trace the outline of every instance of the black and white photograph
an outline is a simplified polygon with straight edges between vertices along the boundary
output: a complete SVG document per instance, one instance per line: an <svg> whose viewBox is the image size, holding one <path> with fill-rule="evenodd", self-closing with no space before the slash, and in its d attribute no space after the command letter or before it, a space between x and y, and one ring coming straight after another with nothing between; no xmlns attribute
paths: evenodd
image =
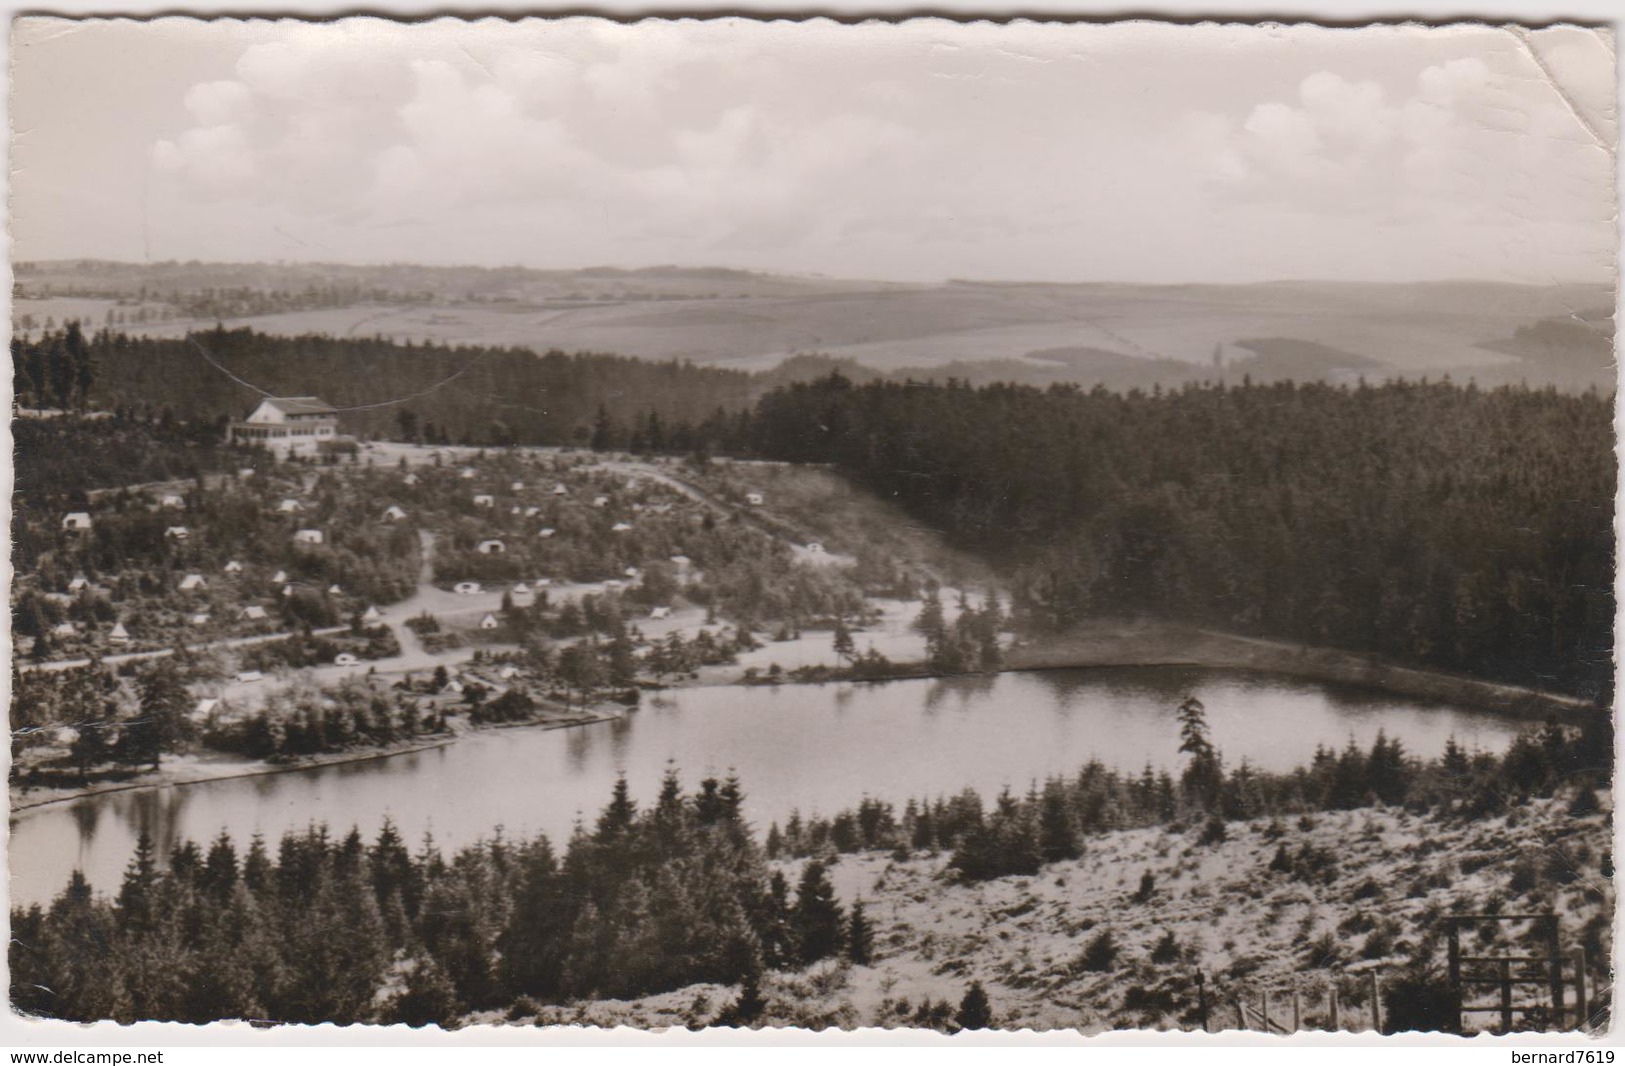
<svg viewBox="0 0 1625 1066"><path fill-rule="evenodd" d="M571 1029L1251 1034L1564 1034L1575 1047L1613 1031L1617 58L1610 24L888 18L95 18L25 14L10 26L11 462L9 1030L69 1043L78 1023L178 1022L238 1032L334 1024L396 1034L489 1029L542 1042Z"/></svg>

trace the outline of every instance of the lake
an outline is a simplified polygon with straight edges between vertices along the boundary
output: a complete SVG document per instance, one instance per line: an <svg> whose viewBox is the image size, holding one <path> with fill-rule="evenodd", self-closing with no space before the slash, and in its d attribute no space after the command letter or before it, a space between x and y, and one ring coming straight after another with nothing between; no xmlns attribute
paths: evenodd
<svg viewBox="0 0 1625 1066"><path fill-rule="evenodd" d="M697 688L666 692L620 720L556 730L518 728L478 732L440 749L299 771L105 795L20 813L13 820L9 853L12 901L24 904L48 900L79 867L99 890L115 891L141 831L151 834L162 854L183 838L205 845L224 828L241 844L260 832L272 847L283 831L325 821L338 834L355 825L370 837L391 818L415 849L427 832L447 851L489 835L499 825L510 838L542 831L562 845L577 820L593 820L622 772L636 799L651 802L669 761L692 789L705 774L738 773L747 797L747 814L760 829L792 812L830 814L868 795L896 802L976 787L986 799L1006 785L1021 790L1045 775L1071 773L1092 757L1127 771L1178 766L1176 706L1188 694L1205 702L1213 739L1231 766L1245 758L1258 769L1285 770L1307 763L1318 744L1340 749L1351 737L1367 747L1381 729L1415 755L1437 757L1452 734L1465 747L1501 751L1522 726L1515 720L1469 709L1387 697L1379 693L1251 675L1160 667L1010 673L988 677L806 686Z"/></svg>

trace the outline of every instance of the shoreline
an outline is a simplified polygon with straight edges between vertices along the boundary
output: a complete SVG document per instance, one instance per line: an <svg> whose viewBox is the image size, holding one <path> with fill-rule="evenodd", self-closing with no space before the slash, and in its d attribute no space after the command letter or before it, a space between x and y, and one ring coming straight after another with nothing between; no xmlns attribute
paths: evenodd
<svg viewBox="0 0 1625 1066"><path fill-rule="evenodd" d="M1194 669L1251 673L1320 683L1349 685L1394 696L1467 706L1532 722L1548 715L1571 719L1595 709L1595 705L1575 697L1391 664L1370 656L1307 645L1297 645L1196 629L1178 629L1142 623L1078 627L1068 633L1019 643L1008 652L1005 666L997 673L1022 673L1072 669ZM219 761L218 772L205 772L182 779L157 777L88 787L26 803L13 791L10 817L90 797L136 790L166 788L294 772L415 753L447 746L468 735L495 729L559 729L602 723L621 715L585 710L569 718L468 726L430 740L393 748L326 753L288 764ZM806 681L724 681L705 677L666 684L647 691L656 696L663 691L721 687L774 687L787 685L880 684L896 681L985 676L936 672L920 667L882 678L830 678Z"/></svg>
<svg viewBox="0 0 1625 1066"><path fill-rule="evenodd" d="M28 802L19 802L14 792L11 798L10 817L88 798L130 791L163 789L312 770L328 766L384 759L447 747L467 735L498 729L529 728L545 731L593 724L613 720L617 714L590 713L563 720L495 723L468 727L402 746L326 753L305 757L299 762L272 764L262 760L252 762L220 760L212 764L222 772L205 772L184 778L132 780L85 788ZM150 774L163 775L161 769Z"/></svg>
<svg viewBox="0 0 1625 1066"><path fill-rule="evenodd" d="M1498 682L1395 664L1373 655L1206 630L1145 623L1112 623L1081 625L1064 634L1040 637L1019 644L1006 654L1006 669L1028 671L1095 668L1176 667L1249 672L1321 683L1349 685L1402 698L1453 704L1536 723L1551 715L1571 722L1599 707L1581 698Z"/></svg>

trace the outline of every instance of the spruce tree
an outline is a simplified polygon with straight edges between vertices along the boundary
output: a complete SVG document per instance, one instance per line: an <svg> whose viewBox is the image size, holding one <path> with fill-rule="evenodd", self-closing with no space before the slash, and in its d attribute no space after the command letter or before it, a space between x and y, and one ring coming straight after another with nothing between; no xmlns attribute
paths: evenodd
<svg viewBox="0 0 1625 1066"><path fill-rule="evenodd" d="M842 909L835 896L823 862L811 861L804 870L798 889L793 915L793 925L799 948L800 961L805 965L836 954L841 949L844 931Z"/></svg>
<svg viewBox="0 0 1625 1066"><path fill-rule="evenodd" d="M853 904L846 936L846 951L849 961L856 965L867 965L872 961L874 933L873 928L866 916L864 904L861 899Z"/></svg>
<svg viewBox="0 0 1625 1066"><path fill-rule="evenodd" d="M980 981L973 981L961 1000L955 1020L962 1029L971 1030L979 1030L991 1027L994 1020L990 1001L984 988Z"/></svg>

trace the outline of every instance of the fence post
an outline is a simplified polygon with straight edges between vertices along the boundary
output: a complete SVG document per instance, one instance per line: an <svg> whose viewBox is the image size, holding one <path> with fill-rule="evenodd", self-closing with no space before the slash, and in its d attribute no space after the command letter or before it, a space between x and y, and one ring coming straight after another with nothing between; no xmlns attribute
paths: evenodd
<svg viewBox="0 0 1625 1066"><path fill-rule="evenodd" d="M1196 975L1198 998L1198 1013L1203 1033L1209 1032L1208 1006L1205 991L1205 975L1199 970Z"/></svg>
<svg viewBox="0 0 1625 1066"><path fill-rule="evenodd" d="M1262 1028L1265 1033L1269 1033L1271 1028L1269 1009L1269 994L1268 989L1263 989L1260 994L1261 1002Z"/></svg>
<svg viewBox="0 0 1625 1066"><path fill-rule="evenodd" d="M1461 922L1447 919L1448 937L1448 980L1455 1007L1451 1032L1460 1033L1462 1028L1462 1016L1463 998L1461 978L1460 946L1459 939Z"/></svg>
<svg viewBox="0 0 1625 1066"><path fill-rule="evenodd" d="M1234 1001L1234 1005L1236 1010L1238 1021L1238 1029L1245 1030L1249 1029L1249 1026L1245 1008L1239 995Z"/></svg>
<svg viewBox="0 0 1625 1066"><path fill-rule="evenodd" d="M1331 1032L1341 1031L1341 1027L1338 992L1337 986L1334 982L1329 989L1329 1003L1330 1025Z"/></svg>
<svg viewBox="0 0 1625 1066"><path fill-rule="evenodd" d="M1294 1033L1301 1031L1302 1027L1301 998L1301 994L1295 990L1292 995L1292 1024Z"/></svg>
<svg viewBox="0 0 1625 1066"><path fill-rule="evenodd" d="M1552 1019L1550 1024L1560 1030L1563 1028L1564 1008L1564 983L1562 975L1562 957L1559 938L1559 917L1554 913L1546 921L1548 965L1552 1005Z"/></svg>
<svg viewBox="0 0 1625 1066"><path fill-rule="evenodd" d="M1369 973L1369 978L1373 1027L1376 1032L1382 1033L1381 1005L1378 972L1374 969Z"/></svg>
<svg viewBox="0 0 1625 1066"><path fill-rule="evenodd" d="M1511 962L1503 958L1500 964L1501 996L1500 1008L1503 1034L1511 1033L1513 1025L1513 1015L1511 967Z"/></svg>
<svg viewBox="0 0 1625 1066"><path fill-rule="evenodd" d="M1589 1007L1586 991L1586 955L1583 947L1578 947L1573 950L1572 961L1574 974L1576 998L1575 1015L1575 1030L1583 1030L1589 1021Z"/></svg>

